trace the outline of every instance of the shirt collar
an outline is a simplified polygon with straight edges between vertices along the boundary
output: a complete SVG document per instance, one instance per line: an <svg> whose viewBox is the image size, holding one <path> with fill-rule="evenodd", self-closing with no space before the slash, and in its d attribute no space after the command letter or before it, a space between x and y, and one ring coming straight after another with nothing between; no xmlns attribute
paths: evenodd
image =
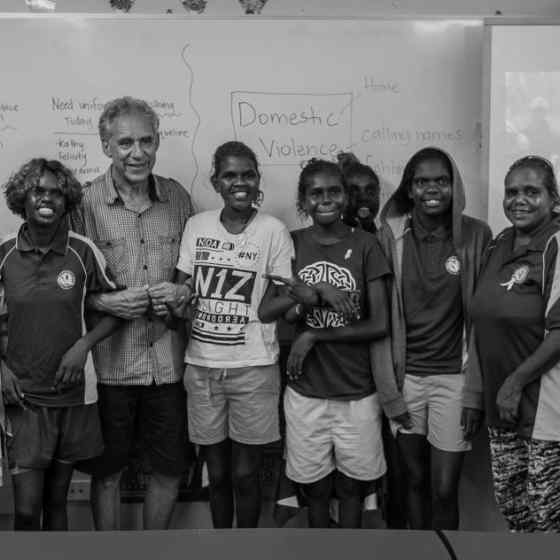
<svg viewBox="0 0 560 560"><path fill-rule="evenodd" d="M525 246L519 249L516 253L534 251L543 252L548 241L552 233L558 231L559 227L559 222L557 218L553 218L552 220L540 226L533 234L529 243ZM514 228L512 228L511 234L513 239L514 233Z"/></svg>
<svg viewBox="0 0 560 560"><path fill-rule="evenodd" d="M515 227L509 227L501 233L498 239L507 249L502 255L502 265L506 264L515 260L531 252L535 252L542 253L551 235L560 229L560 225L557 218L539 227L534 233L529 244L522 246L515 250L513 249L515 233Z"/></svg>
<svg viewBox="0 0 560 560"><path fill-rule="evenodd" d="M149 196L152 201L167 202L169 199L169 195L167 186L159 180L159 179L156 175L150 174L149 179ZM112 178L112 166L110 166L105 173L105 179L103 183L104 197L108 205L114 204L121 200L121 198L116 188Z"/></svg>
<svg viewBox="0 0 560 560"><path fill-rule="evenodd" d="M68 225L67 221L64 217L61 221L47 252L52 251L61 255L66 254L68 243ZM37 251L38 247L34 244L30 233L28 224L26 222L21 225L16 242L16 248L21 252L26 252Z"/></svg>
<svg viewBox="0 0 560 560"><path fill-rule="evenodd" d="M414 214L412 213L408 217L408 222L406 227L411 229L416 237L421 241L431 238L442 240L448 239L451 235L451 228L446 224L441 225L433 230L428 230L422 226L420 220L414 218Z"/></svg>

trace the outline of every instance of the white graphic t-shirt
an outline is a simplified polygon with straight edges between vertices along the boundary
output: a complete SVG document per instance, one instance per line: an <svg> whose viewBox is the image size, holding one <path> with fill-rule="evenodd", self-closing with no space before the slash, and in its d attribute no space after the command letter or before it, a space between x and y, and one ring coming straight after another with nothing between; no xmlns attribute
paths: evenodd
<svg viewBox="0 0 560 560"><path fill-rule="evenodd" d="M194 290L199 295L197 307L193 312L192 330L184 360L190 364L209 367L239 367L274 364L277 360L279 351L275 323L264 324L259 321L257 311L269 281L261 276L266 273L291 277L291 262L294 255L293 245L289 232L282 222L272 216L258 212L241 234L230 234L219 220L221 209L198 213L188 221L183 235L177 268L193 277Z"/></svg>

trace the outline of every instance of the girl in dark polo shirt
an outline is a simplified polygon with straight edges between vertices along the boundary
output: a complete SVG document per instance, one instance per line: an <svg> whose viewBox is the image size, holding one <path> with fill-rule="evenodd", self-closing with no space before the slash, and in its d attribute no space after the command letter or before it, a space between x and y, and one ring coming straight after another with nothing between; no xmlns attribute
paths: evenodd
<svg viewBox="0 0 560 560"><path fill-rule="evenodd" d="M395 373L393 391L383 393L383 405L393 409L392 422L407 474L407 512L410 529L457 529L459 521L458 510L458 486L464 453L471 446L464 436L461 419L461 400L463 384L464 340L470 324L467 312L479 270L483 251L490 238L489 227L480 221L464 215L465 197L461 176L451 157L438 148L426 148L414 154L405 167L400 185L382 210L379 239L393 267L394 277L391 311L393 360Z"/></svg>
<svg viewBox="0 0 560 560"><path fill-rule="evenodd" d="M53 530L67 530L66 496L75 463L102 453L103 445L96 403L95 374L86 364L90 349L118 326L118 319L106 316L98 318L91 330L86 331L84 314L85 298L89 293L113 290L116 286L106 275L104 258L89 239L69 231L66 216L81 200L81 186L68 169L58 162L38 158L30 161L14 174L4 186L7 204L10 210L25 220L18 233L7 237L0 244L0 286L4 292L4 302L0 310L0 368L2 395L6 408L7 451L14 492L14 529L19 530L40 530Z"/></svg>
<svg viewBox="0 0 560 560"><path fill-rule="evenodd" d="M489 247L472 306L474 345L473 365L479 364L480 369L468 366L465 396L466 414L473 416L484 406L489 432L495 495L499 507L512 531L560 531L560 224L554 210L560 205L560 199L552 165L541 157L529 156L516 161L506 174L503 208L506 216L513 226L501 232Z"/></svg>

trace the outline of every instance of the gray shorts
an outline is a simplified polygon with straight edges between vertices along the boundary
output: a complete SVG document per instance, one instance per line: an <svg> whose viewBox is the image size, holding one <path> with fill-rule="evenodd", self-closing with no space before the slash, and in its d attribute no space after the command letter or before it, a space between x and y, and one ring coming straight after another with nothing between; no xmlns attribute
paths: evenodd
<svg viewBox="0 0 560 560"><path fill-rule="evenodd" d="M184 382L187 393L187 406L189 438L194 444L211 445L229 438L239 443L258 445L272 442L280 439L278 412L280 381L278 364L237 368L211 368L187 364L184 378Z"/></svg>
<svg viewBox="0 0 560 560"><path fill-rule="evenodd" d="M463 452L471 449L471 443L465 440L461 424L462 402L462 394L464 383L464 374L440 374L424 376L418 376L406 374L403 390L403 396L412 420L412 429L406 431L391 420L392 431L395 436L399 432L405 434L417 434L425 436L431 445L440 450L450 452Z"/></svg>

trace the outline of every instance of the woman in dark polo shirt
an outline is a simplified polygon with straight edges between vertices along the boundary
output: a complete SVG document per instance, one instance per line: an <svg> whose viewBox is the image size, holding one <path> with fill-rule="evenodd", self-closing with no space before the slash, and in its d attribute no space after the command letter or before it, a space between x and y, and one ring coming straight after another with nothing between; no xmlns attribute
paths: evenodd
<svg viewBox="0 0 560 560"><path fill-rule="evenodd" d="M82 188L69 170L57 161L35 158L24 165L3 185L9 210L25 219L17 233L6 237L0 244L0 292L5 293L0 309L0 384L6 409L7 452L14 493L14 529L22 530L67 530L66 497L75 463L98 455L104 450L96 402L95 373L85 365L91 348L118 327L119 320L109 316L98 317L90 329L86 331L84 311L86 296L91 293L115 290L116 286L106 274L104 258L90 240L67 229L67 214L81 202Z"/></svg>
<svg viewBox="0 0 560 560"><path fill-rule="evenodd" d="M470 326L468 311L485 247L491 236L487 224L463 214L465 197L461 176L451 157L438 148L425 148L414 154L405 167L400 185L382 210L379 237L393 268L394 278L391 309L393 363L395 371L395 390L379 392L385 410L392 410L391 421L404 462L407 480L407 517L411 529L457 529L459 521L458 508L458 487L464 452L471 448L463 430L461 414L461 400L463 384L464 337Z"/></svg>
<svg viewBox="0 0 560 560"><path fill-rule="evenodd" d="M505 176L504 213L513 226L499 234L489 247L472 306L474 344L473 367L468 367L464 401L467 414L473 415L484 406L489 430L495 497L511 531L560 531L560 260L558 256L560 240L560 224L555 214L560 198L552 166L547 160L533 155L515 161Z"/></svg>

